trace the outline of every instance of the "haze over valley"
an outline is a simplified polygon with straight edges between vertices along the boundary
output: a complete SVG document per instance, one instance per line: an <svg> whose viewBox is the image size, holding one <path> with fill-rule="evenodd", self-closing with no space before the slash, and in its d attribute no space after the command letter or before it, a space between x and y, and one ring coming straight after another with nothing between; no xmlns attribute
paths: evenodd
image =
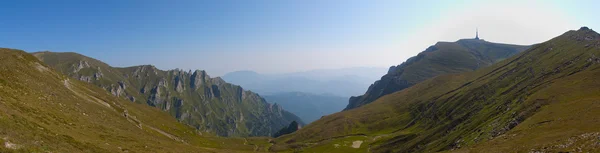
<svg viewBox="0 0 600 153"><path fill-rule="evenodd" d="M600 61L600 34L594 29L600 27L596 1L357 1L128 1L33 1L0 1L0 138L0 152L91 152L95 153L136 152L221 152L225 153L274 152L340 153L363 152L387 153L472 152L600 152Z"/></svg>

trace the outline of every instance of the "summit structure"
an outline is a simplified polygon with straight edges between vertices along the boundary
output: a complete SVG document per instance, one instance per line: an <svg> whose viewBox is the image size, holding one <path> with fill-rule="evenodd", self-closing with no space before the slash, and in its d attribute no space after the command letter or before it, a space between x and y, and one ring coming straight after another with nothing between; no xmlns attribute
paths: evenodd
<svg viewBox="0 0 600 153"><path fill-rule="evenodd" d="M476 29L476 35L475 39L478 40L479 40L478 33L478 29Z"/></svg>

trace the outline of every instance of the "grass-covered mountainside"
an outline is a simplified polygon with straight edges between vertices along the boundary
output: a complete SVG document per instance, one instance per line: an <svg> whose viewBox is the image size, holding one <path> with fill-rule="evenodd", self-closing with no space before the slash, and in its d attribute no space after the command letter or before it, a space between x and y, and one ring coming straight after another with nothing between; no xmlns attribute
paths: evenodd
<svg viewBox="0 0 600 153"><path fill-rule="evenodd" d="M267 138L228 138L218 137L213 134L199 131L194 128L181 123L163 111L145 104L133 103L127 100L113 96L101 88L72 78L55 71L35 57L23 51L10 49L0 48L0 153L21 152L105 152L109 153L122 152L242 152L268 151L269 144Z"/></svg>
<svg viewBox="0 0 600 153"><path fill-rule="evenodd" d="M297 116L284 110L280 106L268 103L256 93L245 91L239 86L229 84L218 77L212 78L204 71L197 70L188 72L181 70L162 71L151 65L136 66L124 68L118 68L112 67L100 61L75 53L36 52L35 56L54 69L74 79L85 81L105 89L117 97L130 100L135 103L141 103L156 107L167 112L181 122L196 128L201 131L215 133L221 136L270 136L293 121L302 122Z"/></svg>
<svg viewBox="0 0 600 153"><path fill-rule="evenodd" d="M279 93L271 95L262 95L268 102L277 103L285 109L295 114L303 120L307 124L314 121L319 119L323 116L335 113L340 111L346 106L347 102L347 97L342 97L333 95L321 94L315 94L299 92L288 92L284 93Z"/></svg>
<svg viewBox="0 0 600 153"><path fill-rule="evenodd" d="M462 39L455 42L439 42L420 53L416 56L410 58L405 62L397 66L392 66L384 76L369 87L365 94L355 97L351 97L347 106L344 110L347 110L359 107L372 102L381 97L409 87L430 78L443 74L467 72L486 67L520 52L528 48L528 46L511 45L488 42L480 39Z"/></svg>
<svg viewBox="0 0 600 153"><path fill-rule="evenodd" d="M302 150L308 152L435 152L442 151L461 152L598 152L600 147L600 87L600 35L592 30L584 27L576 31L569 31L544 43L537 44L525 51L488 67L471 72L443 75L432 78L398 92L384 96L367 105L327 116L308 125L296 132L278 138L271 150Z"/></svg>

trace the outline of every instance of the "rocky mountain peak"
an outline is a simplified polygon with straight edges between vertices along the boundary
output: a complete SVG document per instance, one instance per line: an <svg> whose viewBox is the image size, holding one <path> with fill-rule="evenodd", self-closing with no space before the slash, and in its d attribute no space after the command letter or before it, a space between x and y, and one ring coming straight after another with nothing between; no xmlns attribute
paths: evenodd
<svg viewBox="0 0 600 153"><path fill-rule="evenodd" d="M211 82L216 85L219 86L220 86L226 83L221 77L217 77L215 78L211 78Z"/></svg>
<svg viewBox="0 0 600 153"><path fill-rule="evenodd" d="M570 39L574 40L578 42L584 43L585 47L596 47L600 48L600 34L599 34L595 31L586 27L581 27L579 30L575 31L572 30L558 37L568 37L568 39Z"/></svg>
<svg viewBox="0 0 600 153"><path fill-rule="evenodd" d="M195 70L191 76L191 83L190 81L191 88L195 90L202 86L206 81L206 78L210 78L206 73L205 71L201 70Z"/></svg>
<svg viewBox="0 0 600 153"><path fill-rule="evenodd" d="M184 89L184 84L183 86L184 78L182 75L176 75L175 78L175 91L180 92L178 93L182 93Z"/></svg>
<svg viewBox="0 0 600 153"><path fill-rule="evenodd" d="M591 29L585 26L581 27L578 31L586 31L591 30Z"/></svg>

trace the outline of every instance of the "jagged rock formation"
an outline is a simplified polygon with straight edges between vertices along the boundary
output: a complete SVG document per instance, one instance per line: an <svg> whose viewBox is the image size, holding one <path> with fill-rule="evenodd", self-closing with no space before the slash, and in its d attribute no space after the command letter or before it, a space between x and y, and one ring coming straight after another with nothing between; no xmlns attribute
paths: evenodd
<svg viewBox="0 0 600 153"><path fill-rule="evenodd" d="M104 153L127 152L224 152L222 153L266 151L267 138L231 138L217 137L213 134L199 131L194 128L181 123L171 116L158 109L142 104L133 103L121 97L114 96L105 89L80 81L73 76L69 77L55 71L35 57L23 51L4 48L0 48L0 152L4 153L21 152L85 152ZM115 82L114 90L121 89L123 95L132 90L138 90L125 80L120 82ZM95 62L88 60L80 63L77 58L74 63L78 67L82 65L78 72L84 72L96 67ZM172 109L187 105L188 101L178 100L174 101ZM74 72L68 65L63 71ZM250 119L251 114L240 118ZM103 73L111 70L103 68ZM108 78L111 73L105 73Z"/></svg>
<svg viewBox="0 0 600 153"><path fill-rule="evenodd" d="M429 78L443 74L458 73L471 71L488 66L520 52L528 48L528 46L524 46L504 44L494 43L478 39L463 39L456 42L439 42L401 64L396 66L391 66L387 74L383 76L369 87L365 94L358 96L354 96L349 99L349 105L343 110L347 110L359 107L374 101L382 96L396 92L414 85Z"/></svg>
<svg viewBox="0 0 600 153"><path fill-rule="evenodd" d="M96 60L74 53L63 53L39 52L33 54L38 58L54 68L74 78L87 78L83 80L92 83L105 89L115 96L125 98L137 103L144 103L167 112L182 122L203 131L216 133L222 136L270 136L293 121L303 124L301 120L293 114L282 109L277 105L270 104L257 94L249 91L244 91L241 87L227 83L218 77L212 78L204 71L185 71L178 69L166 71L162 71L151 65L146 65L123 68L115 68ZM76 71L67 71L72 67L77 67Z"/></svg>

